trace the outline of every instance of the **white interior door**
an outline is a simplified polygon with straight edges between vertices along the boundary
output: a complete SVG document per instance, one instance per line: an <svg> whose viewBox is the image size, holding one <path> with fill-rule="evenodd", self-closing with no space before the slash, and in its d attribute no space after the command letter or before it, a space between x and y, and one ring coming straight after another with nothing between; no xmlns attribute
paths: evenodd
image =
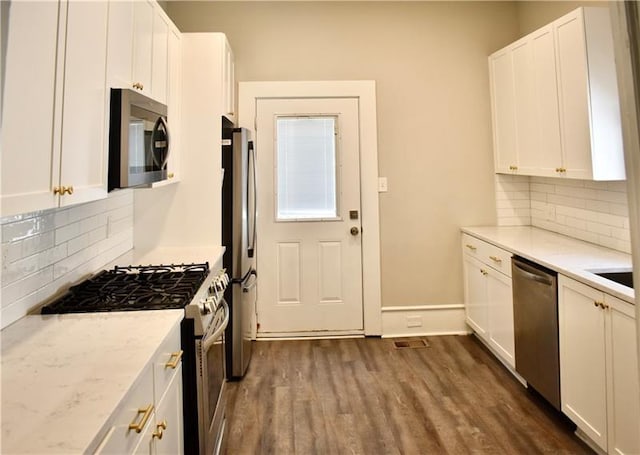
<svg viewBox="0 0 640 455"><path fill-rule="evenodd" d="M354 98L310 98L306 99L261 99L257 101L256 137L258 190L258 222L259 250L257 255L258 267L258 333L263 336L312 332L338 333L343 332L356 333L363 330L360 182L358 118L358 100Z"/></svg>

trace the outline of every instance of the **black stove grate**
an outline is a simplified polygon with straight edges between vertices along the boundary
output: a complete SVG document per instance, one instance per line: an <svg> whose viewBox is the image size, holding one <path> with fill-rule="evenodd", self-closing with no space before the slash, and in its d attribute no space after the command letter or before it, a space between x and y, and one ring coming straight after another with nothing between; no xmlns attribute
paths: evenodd
<svg viewBox="0 0 640 455"><path fill-rule="evenodd" d="M174 309L184 308L190 302L209 272L208 262L203 264L191 264L117 267L111 270L102 271L68 290L62 297L43 307L41 313L46 314L97 312Z"/></svg>

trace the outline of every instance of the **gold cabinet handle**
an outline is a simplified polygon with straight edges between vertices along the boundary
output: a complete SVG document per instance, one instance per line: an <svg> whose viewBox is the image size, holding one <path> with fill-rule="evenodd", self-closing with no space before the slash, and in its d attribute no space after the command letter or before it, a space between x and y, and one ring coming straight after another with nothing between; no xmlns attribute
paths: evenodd
<svg viewBox="0 0 640 455"><path fill-rule="evenodd" d="M466 244L465 246L472 251L476 251L477 249L478 248L470 244Z"/></svg>
<svg viewBox="0 0 640 455"><path fill-rule="evenodd" d="M53 188L53 194L56 195L60 195L65 193L62 193L62 189L61 188L56 186L56 187ZM62 188L64 188L63 186Z"/></svg>
<svg viewBox="0 0 640 455"><path fill-rule="evenodd" d="M146 424L154 408L153 404L149 404L147 408L138 409L136 416L133 421L133 422L129 424L129 430L134 430L138 433L140 433ZM135 421L140 414L142 414L142 417L139 423L135 423Z"/></svg>
<svg viewBox="0 0 640 455"><path fill-rule="evenodd" d="M517 171L518 170L518 166L512 165L510 165L509 168L509 170L513 171Z"/></svg>
<svg viewBox="0 0 640 455"><path fill-rule="evenodd" d="M63 191L62 194L66 194L65 193L69 195L73 194L74 190L73 186L68 186L70 187L63 187L62 190Z"/></svg>
<svg viewBox="0 0 640 455"><path fill-rule="evenodd" d="M497 263L502 263L502 259L499 258L495 256L489 256L490 259Z"/></svg>
<svg viewBox="0 0 640 455"><path fill-rule="evenodd" d="M178 365L183 355L183 351L181 349L180 351L172 353L170 358L168 362L165 364L165 368L168 368L175 369Z"/></svg>
<svg viewBox="0 0 640 455"><path fill-rule="evenodd" d="M153 438L157 438L160 440L162 439L164 430L168 429L167 428L167 424L166 420L163 420L162 422L156 425L156 431L153 432L152 437Z"/></svg>
<svg viewBox="0 0 640 455"><path fill-rule="evenodd" d="M480 271L484 277L485 276L488 275L488 272L482 269L480 269Z"/></svg>
<svg viewBox="0 0 640 455"><path fill-rule="evenodd" d="M595 301L594 300L594 305L595 307L599 307L604 310L609 308L610 307L603 302Z"/></svg>
<svg viewBox="0 0 640 455"><path fill-rule="evenodd" d="M140 90L143 90L143 84L139 83L140 82L137 82L133 83L133 88Z"/></svg>
<svg viewBox="0 0 640 455"><path fill-rule="evenodd" d="M566 168L560 167L559 167L554 170L558 173L564 173L566 172Z"/></svg>

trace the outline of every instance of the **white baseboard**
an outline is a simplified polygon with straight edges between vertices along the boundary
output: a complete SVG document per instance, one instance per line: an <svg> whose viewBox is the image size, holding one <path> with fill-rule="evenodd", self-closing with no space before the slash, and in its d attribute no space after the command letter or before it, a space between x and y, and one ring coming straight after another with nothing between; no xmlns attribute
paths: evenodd
<svg viewBox="0 0 640 455"><path fill-rule="evenodd" d="M451 305L431 305L388 307L382 307L382 337L430 336L437 335L457 335L471 333L465 323L465 308L463 304L453 304Z"/></svg>

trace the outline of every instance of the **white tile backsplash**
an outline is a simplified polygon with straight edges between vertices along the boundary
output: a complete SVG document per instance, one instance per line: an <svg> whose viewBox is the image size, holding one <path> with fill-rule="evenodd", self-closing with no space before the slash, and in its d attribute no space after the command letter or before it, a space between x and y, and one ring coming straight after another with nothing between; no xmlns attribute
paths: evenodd
<svg viewBox="0 0 640 455"><path fill-rule="evenodd" d="M630 253L630 237L626 186L626 182L602 182L555 178L519 176L496 174L496 183L497 225L531 225L545 229L624 252ZM526 208L525 201L529 204Z"/></svg>
<svg viewBox="0 0 640 455"><path fill-rule="evenodd" d="M25 315L35 307L84 277L98 270L133 247L133 190L125 190L112 193L106 199L64 208L24 214L0 219L2 263L0 273L1 294L0 307L0 326L5 327Z"/></svg>

